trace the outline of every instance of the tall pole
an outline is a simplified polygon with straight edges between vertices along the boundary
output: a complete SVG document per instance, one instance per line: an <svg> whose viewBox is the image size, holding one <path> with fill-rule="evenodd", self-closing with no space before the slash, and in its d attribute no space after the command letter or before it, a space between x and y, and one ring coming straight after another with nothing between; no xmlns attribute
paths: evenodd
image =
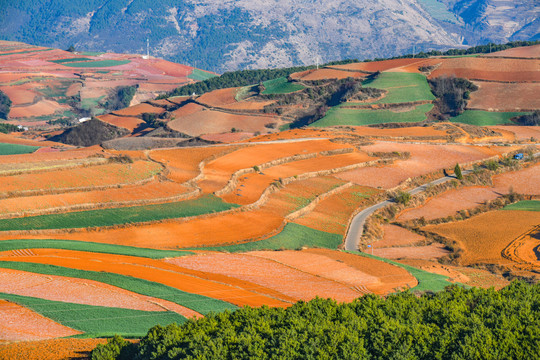
<svg viewBox="0 0 540 360"><path fill-rule="evenodd" d="M147 58L149 58L149 38L147 38Z"/></svg>

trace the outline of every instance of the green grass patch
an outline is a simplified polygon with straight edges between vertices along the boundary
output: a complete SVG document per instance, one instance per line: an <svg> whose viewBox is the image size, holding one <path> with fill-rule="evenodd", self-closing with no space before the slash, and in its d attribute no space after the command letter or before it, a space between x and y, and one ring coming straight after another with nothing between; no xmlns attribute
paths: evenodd
<svg viewBox="0 0 540 360"><path fill-rule="evenodd" d="M27 154L32 153L36 151L40 147L36 146L31 146L15 144L1 143L0 144L0 155L6 155Z"/></svg>
<svg viewBox="0 0 540 360"><path fill-rule="evenodd" d="M86 98L81 100L81 108L88 110L98 107L100 103L105 97L106 96L99 96L101 97L91 98Z"/></svg>
<svg viewBox="0 0 540 360"><path fill-rule="evenodd" d="M9 86L20 85L25 84L31 82L39 82L43 80L47 80L52 79L49 77L28 77L30 78L26 78L11 82L7 83L0 83L0 85L5 86Z"/></svg>
<svg viewBox="0 0 540 360"><path fill-rule="evenodd" d="M90 51L86 51L84 52L77 52L81 55L86 56L98 56L104 54L103 52L96 52Z"/></svg>
<svg viewBox="0 0 540 360"><path fill-rule="evenodd" d="M503 210L511 210L532 211L540 211L540 201L538 200L523 200L525 201L520 201L516 203L508 205L503 208Z"/></svg>
<svg viewBox="0 0 540 360"><path fill-rule="evenodd" d="M25 54L38 52L49 51L54 50L50 48L46 48L48 49L30 50L17 52L5 53L0 53L0 56L14 55L19 54Z"/></svg>
<svg viewBox="0 0 540 360"><path fill-rule="evenodd" d="M375 79L370 79L363 82L363 86L387 90L388 92L385 97L374 103L399 103L429 100L434 100L435 98L430 89L425 76L421 74L413 73L389 72L383 72Z"/></svg>
<svg viewBox="0 0 540 360"><path fill-rule="evenodd" d="M155 259L160 259L170 257L176 257L194 254L186 251L163 250L117 245L68 240L42 239L17 239L15 240L8 240L0 241L0 251L8 251L22 249L58 249L80 251L99 253L123 255L141 257Z"/></svg>
<svg viewBox="0 0 540 360"><path fill-rule="evenodd" d="M227 210L238 206L239 205L225 203L220 198L210 195L196 199L179 202L151 205L118 208L83 211L58 214L34 216L0 220L0 231L21 230L56 229L79 228L111 226L115 225L159 220L194 216Z"/></svg>
<svg viewBox="0 0 540 360"><path fill-rule="evenodd" d="M106 74L110 73L110 71L104 70L99 70L95 71L95 73L102 74Z"/></svg>
<svg viewBox="0 0 540 360"><path fill-rule="evenodd" d="M396 262L391 260L361 252L348 251L346 252L370 258L378 260L398 266L405 269L413 276L418 280L418 285L411 290L416 291L431 291L438 292L444 290L446 286L453 285L448 280L447 276L431 273L414 267Z"/></svg>
<svg viewBox="0 0 540 360"><path fill-rule="evenodd" d="M449 121L453 122L479 126L501 125L506 124L515 124L509 119L519 116L527 114L523 112L495 112L476 110L466 110L461 114L457 116L450 119Z"/></svg>
<svg viewBox="0 0 540 360"><path fill-rule="evenodd" d="M456 24L460 22L453 13L449 11L445 4L440 1L434 0L418 0L421 6L436 20L445 21Z"/></svg>
<svg viewBox="0 0 540 360"><path fill-rule="evenodd" d="M433 105L431 104L423 104L415 107L415 109L407 112L393 112L389 110L354 109L348 109L340 107L335 107L328 110L327 115L309 126L316 127L326 127L340 125L346 125L355 126L375 124L388 123L413 122L420 122L426 120L426 113L432 109Z"/></svg>
<svg viewBox="0 0 540 360"><path fill-rule="evenodd" d="M236 309L236 306L221 300L215 299L201 295L189 293L162 284L128 276L118 274L103 272L86 271L51 265L33 263L0 261L0 268L11 269L36 273L40 274L60 276L92 280L107 284L140 294L170 301L193 310L202 314L207 314L211 312L217 312Z"/></svg>
<svg viewBox="0 0 540 360"><path fill-rule="evenodd" d="M238 252L243 252L259 250L278 250L283 249L292 250L304 247L315 247L335 249L342 243L342 236L317 230L301 225L294 223L287 223L281 233L264 240L234 245L217 247L199 248L200 249L215 251Z"/></svg>
<svg viewBox="0 0 540 360"><path fill-rule="evenodd" d="M47 300L38 298L10 294L0 293L0 298L11 301L28 308L65 326L81 331L85 333L83 337L91 337L112 336L115 334L124 334L128 337L137 337L144 336L150 328L157 324L166 325L173 323L182 323L186 321L186 318L179 314L169 311L160 312L154 311L146 311L96 306Z"/></svg>
<svg viewBox="0 0 540 360"><path fill-rule="evenodd" d="M54 60L50 60L50 62L61 64L74 62L89 61L93 61L93 59L80 57L81 58L71 58Z"/></svg>
<svg viewBox="0 0 540 360"><path fill-rule="evenodd" d="M98 60L94 61L78 62L68 63L64 63L62 64L63 66L80 68L103 67L112 67L127 64L131 62L130 60Z"/></svg>
<svg viewBox="0 0 540 360"><path fill-rule="evenodd" d="M216 77L217 75L201 70L197 69L193 69L192 73L188 75L188 78L198 81L203 81L212 78Z"/></svg>
<svg viewBox="0 0 540 360"><path fill-rule="evenodd" d="M263 84L265 89L261 94L285 94L301 90L306 88L301 84L288 81L286 77L281 77L276 79L264 81Z"/></svg>

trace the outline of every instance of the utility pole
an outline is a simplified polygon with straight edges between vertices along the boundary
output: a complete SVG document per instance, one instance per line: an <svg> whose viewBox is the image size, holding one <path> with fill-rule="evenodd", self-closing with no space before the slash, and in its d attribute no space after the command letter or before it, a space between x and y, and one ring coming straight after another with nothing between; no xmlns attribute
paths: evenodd
<svg viewBox="0 0 540 360"><path fill-rule="evenodd" d="M149 58L149 38L147 38L147 58Z"/></svg>

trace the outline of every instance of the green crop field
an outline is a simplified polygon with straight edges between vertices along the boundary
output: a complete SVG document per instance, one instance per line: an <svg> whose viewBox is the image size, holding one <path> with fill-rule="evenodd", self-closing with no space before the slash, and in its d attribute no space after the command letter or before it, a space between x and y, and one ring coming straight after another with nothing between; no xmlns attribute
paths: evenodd
<svg viewBox="0 0 540 360"><path fill-rule="evenodd" d="M236 306L221 300L215 299L201 295L186 292L162 284L128 276L118 274L103 272L86 271L51 265L33 263L4 261L0 261L0 268L11 269L30 272L47 275L52 275L92 280L107 284L140 294L170 301L188 308L200 313L204 315L213 312L236 309Z"/></svg>
<svg viewBox="0 0 540 360"><path fill-rule="evenodd" d="M286 77L281 77L276 79L270 80L263 82L265 89L261 94L285 94L301 90L305 88L302 84L291 82L288 81Z"/></svg>
<svg viewBox="0 0 540 360"><path fill-rule="evenodd" d="M84 332L86 334L78 337L96 337L111 336L115 334L124 334L129 337L137 337L144 336L149 329L157 324L166 325L176 322L180 324L186 321L186 318L179 314L169 311L157 312L159 311L146 311L96 306L47 300L38 298L0 293L0 298L6 300L17 303L34 311L65 326Z"/></svg>
<svg viewBox="0 0 540 360"><path fill-rule="evenodd" d="M445 287L453 284L448 281L448 276L431 273L414 267L409 265L402 264L398 262L361 252L356 252L346 251L350 253L375 259L398 266L403 268L409 272L413 276L418 280L418 285L411 290L416 291L432 291L436 292L444 290Z"/></svg>
<svg viewBox="0 0 540 360"><path fill-rule="evenodd" d="M0 231L19 230L57 229L76 228L99 227L116 225L130 223L135 223L159 220L194 216L227 210L238 206L239 205L225 203L220 199L212 195L208 195L197 199L179 202L151 205L106 209L72 212L60 214L33 216L0 220Z"/></svg>
<svg viewBox="0 0 540 360"><path fill-rule="evenodd" d="M49 61L55 63L59 64L75 62L88 61L93 61L93 59L87 58L68 58L64 59L52 60Z"/></svg>
<svg viewBox="0 0 540 360"><path fill-rule="evenodd" d="M403 112L393 112L389 110L352 109L337 107L329 109L326 116L312 124L309 126L316 127L326 127L340 125L360 126L365 125L387 123L410 122L420 122L426 120L426 113L432 109L433 105L431 104L424 104L416 106L414 110Z"/></svg>
<svg viewBox="0 0 540 360"><path fill-rule="evenodd" d="M36 150L40 148L36 146L29 146L16 144L0 143L0 155L6 155L27 154L32 153L36 151Z"/></svg>
<svg viewBox="0 0 540 360"><path fill-rule="evenodd" d="M53 50L52 48L48 48L46 49L30 50L17 52L5 53L0 53L0 56L14 55L21 54L33 53L38 52L49 51Z"/></svg>
<svg viewBox="0 0 540 360"><path fill-rule="evenodd" d="M88 110L98 107L100 102L106 97L104 95L99 97L93 98L89 98L81 99L81 108Z"/></svg>
<svg viewBox="0 0 540 360"><path fill-rule="evenodd" d="M154 259L160 259L164 258L184 256L194 254L187 251L161 250L109 244L67 240L43 239L18 239L16 240L8 240L0 241L0 252L22 249L58 249L80 251L99 253L123 255L149 258Z"/></svg>
<svg viewBox="0 0 540 360"><path fill-rule="evenodd" d="M456 117L451 118L449 121L453 122L479 126L501 125L504 124L514 124L510 119L521 115L528 114L523 112L493 112L477 110L466 110L461 114Z"/></svg>
<svg viewBox="0 0 540 360"><path fill-rule="evenodd" d="M78 54L85 56L98 56L104 54L103 52L86 51L82 52L81 52Z"/></svg>
<svg viewBox="0 0 540 360"><path fill-rule="evenodd" d="M94 61L79 62L67 63L63 63L62 66L81 68L104 67L112 67L127 64L131 62L130 60L98 60Z"/></svg>
<svg viewBox="0 0 540 360"><path fill-rule="evenodd" d="M516 203L508 205L503 208L503 210L511 210L532 211L540 211L540 201L538 200L523 200L525 201L520 201Z"/></svg>
<svg viewBox="0 0 540 360"><path fill-rule="evenodd" d="M198 81L203 81L212 78L217 76L213 74L208 72L197 69L193 69L192 73L188 75L188 78Z"/></svg>
<svg viewBox="0 0 540 360"><path fill-rule="evenodd" d="M388 92L385 97L375 103L399 103L429 100L434 100L435 98L430 89L425 76L421 74L413 73L391 72L383 72L375 79L370 79L363 82L363 86L387 90Z"/></svg>
<svg viewBox="0 0 540 360"><path fill-rule="evenodd" d="M317 230L301 225L293 223L288 223L280 233L276 235L264 240L234 245L218 247L212 247L204 248L204 250L234 252L243 252L261 250L298 249L302 247L317 247L335 249L342 243L342 236Z"/></svg>

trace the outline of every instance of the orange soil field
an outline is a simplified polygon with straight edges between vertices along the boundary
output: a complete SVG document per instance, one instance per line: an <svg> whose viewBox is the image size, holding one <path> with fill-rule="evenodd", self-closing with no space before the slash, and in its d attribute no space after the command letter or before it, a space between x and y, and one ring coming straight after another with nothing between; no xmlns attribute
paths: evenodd
<svg viewBox="0 0 540 360"><path fill-rule="evenodd" d="M348 64L332 66L332 68L343 69L357 71L364 71L369 72L384 71L395 68L409 65L414 64L419 66L427 60L425 59L405 58L407 59L397 59L372 62L365 62Z"/></svg>
<svg viewBox="0 0 540 360"><path fill-rule="evenodd" d="M101 147L90 147L88 148L76 149L64 151L54 152L47 152L39 153L37 152L29 154L11 155L6 155L0 156L0 164L22 163L29 162L42 162L64 160L83 159L97 154L98 153L102 152Z"/></svg>
<svg viewBox="0 0 540 360"><path fill-rule="evenodd" d="M171 112L171 119L175 119L190 115L203 110L205 108L204 107L198 104L194 103L189 103L185 105L176 110Z"/></svg>
<svg viewBox="0 0 540 360"><path fill-rule="evenodd" d="M444 59L441 65L430 74L430 78L439 77L444 75L449 76L453 75L461 78L509 82L527 82L540 81L540 73L538 70L540 67L540 60L493 59L489 58L478 58L470 57L468 58L460 58Z"/></svg>
<svg viewBox="0 0 540 360"><path fill-rule="evenodd" d="M478 263L490 263L507 264L511 261L502 257L501 251L515 239L529 229L540 223L540 212L530 211L499 210L497 211L492 211L461 221L451 223L436 225L430 225L423 228L424 230L436 233L440 235L456 241L464 251L460 259L461 265L466 265Z"/></svg>
<svg viewBox="0 0 540 360"><path fill-rule="evenodd" d="M278 100L268 100L266 101L243 101L227 104L226 104L219 106L226 109L241 110L263 110L265 106L275 103Z"/></svg>
<svg viewBox="0 0 540 360"><path fill-rule="evenodd" d="M361 195L371 194L375 194L380 191L372 188L354 185L334 195L332 195L324 199L309 213L299 218L294 220L295 223L313 228L319 230L344 235L347 229L349 219L354 211L366 201Z"/></svg>
<svg viewBox="0 0 540 360"><path fill-rule="evenodd" d="M16 106L22 104L29 104L33 102L35 98L38 94L36 92L19 88L15 86L0 86L0 90L8 96L12 102L12 106Z"/></svg>
<svg viewBox="0 0 540 360"><path fill-rule="evenodd" d="M21 136L19 133L14 133L8 134L0 133L0 143L5 143L25 145L32 146L52 146L60 148L62 147L67 148L71 148L71 146L66 144L58 143L50 141L40 141L18 137Z"/></svg>
<svg viewBox="0 0 540 360"><path fill-rule="evenodd" d="M248 204L257 200L269 185L280 178L285 178L306 173L332 169L365 162L376 159L364 153L355 152L343 154L327 156L318 156L314 158L291 162L280 165L267 168L262 171L264 175L257 173L251 173L241 177L235 190L221 197L226 201L241 204Z"/></svg>
<svg viewBox="0 0 540 360"><path fill-rule="evenodd" d="M139 200L146 200L146 203L155 203L155 199L169 198L173 196L188 192L188 189L180 184L172 182L161 182L153 181L146 184L140 185L130 185L119 188L115 188L103 190L72 192L57 194L51 194L0 199L0 214L19 213L24 212L28 213L33 211L68 207L76 205L97 205L97 208L112 206L119 202Z"/></svg>
<svg viewBox="0 0 540 360"><path fill-rule="evenodd" d="M517 248L515 248L515 255L523 261L534 264L540 267L540 257L537 256L535 249L540 249L540 223L528 233L522 237L519 241Z"/></svg>
<svg viewBox="0 0 540 360"><path fill-rule="evenodd" d="M225 143L238 142L252 137L254 133L244 132L236 132L234 133L211 134L203 135L200 137L205 140L221 142Z"/></svg>
<svg viewBox="0 0 540 360"><path fill-rule="evenodd" d="M175 89L180 86L189 83L193 81L180 81L180 79L174 79L174 83L168 84L163 83L161 78L158 83L145 83L139 84L138 90L142 92L148 92L153 93L151 92L161 93L165 91L171 91ZM156 96L151 94L150 98L154 98Z"/></svg>
<svg viewBox="0 0 540 360"><path fill-rule="evenodd" d="M499 277L484 270L447 265L448 264L441 264L433 260L411 259L402 259L398 261L403 264L409 265L430 272L445 276L449 276L447 280L454 283L455 282L472 286L476 286L486 288L493 286L498 289L509 284L509 282L504 280L502 277ZM466 270L469 275L464 274Z"/></svg>
<svg viewBox="0 0 540 360"><path fill-rule="evenodd" d="M378 142L380 143L363 147L362 150L370 152L391 152L395 151L402 152L410 152L411 156L409 159L395 161L394 164L385 166L361 168L338 174L336 176L341 179L362 185L374 187L381 187L386 189L393 188L409 178L411 178L446 168L454 167L457 162L462 163L488 158L492 156L512 151L515 147L479 147L456 145L426 145Z"/></svg>
<svg viewBox="0 0 540 360"><path fill-rule="evenodd" d="M540 164L537 164L515 172L510 172L497 175L493 177L493 184L496 191L503 193L508 193L510 187L512 187L515 192L528 195L540 195Z"/></svg>
<svg viewBox="0 0 540 360"><path fill-rule="evenodd" d="M241 169L248 168L282 158L302 154L307 154L350 147L350 145L339 144L325 140L305 141L289 143L259 144L243 148L226 155L222 156L206 165L204 169L205 179L199 183L202 189L207 192L212 192L223 188L234 172Z"/></svg>
<svg viewBox="0 0 540 360"><path fill-rule="evenodd" d="M290 77L295 80L313 81L317 80L336 79L343 79L351 77L356 78L361 78L366 77L366 73L349 71L343 71L334 69L326 68L317 69L307 70L302 72L291 74Z"/></svg>
<svg viewBox="0 0 540 360"><path fill-rule="evenodd" d="M292 267L270 260L243 254L235 254L209 253L202 255L178 258L165 261L184 267L212 274L213 273L243 280L274 290L296 300L310 300L318 296L325 298L331 297L339 301L351 301L362 294L352 289L350 285L343 284L298 270ZM359 270L356 275L360 274Z"/></svg>
<svg viewBox="0 0 540 360"><path fill-rule="evenodd" d="M138 127L141 124L145 122L140 119L135 117L124 117L116 116L112 114L103 115L98 117L101 121L120 127L126 128L131 131Z"/></svg>
<svg viewBox="0 0 540 360"><path fill-rule="evenodd" d="M475 84L479 86L479 90L471 93L471 97L467 107L471 109L476 109L494 111L520 111L540 108L540 83L497 83L491 82L475 81Z"/></svg>
<svg viewBox="0 0 540 360"><path fill-rule="evenodd" d="M181 104L190 98L192 97L190 96L175 96L167 98L167 102L168 101L174 104L179 105Z"/></svg>
<svg viewBox="0 0 540 360"><path fill-rule="evenodd" d="M245 281L240 281L225 276L215 275L176 266L162 261L144 258L119 255L48 249L33 249L34 256L17 256L16 261L47 264L89 271L99 271L110 272L139 278L173 287L189 293L194 293L226 301L241 306L247 305L258 306L265 304L271 306L287 306L288 303L275 298L275 292ZM190 308L190 304L186 303L185 307ZM5 258L0 258L0 261L5 261Z"/></svg>
<svg viewBox="0 0 540 360"><path fill-rule="evenodd" d="M373 251L373 255L389 259L400 259L404 258L417 259L437 259L444 256L449 254L451 251L446 250L444 245L436 243L430 245L424 246L400 247L380 248L374 247Z"/></svg>
<svg viewBox="0 0 540 360"><path fill-rule="evenodd" d="M376 248L384 248L398 246L411 246L419 243L426 240L425 238L400 226L387 224L382 226L384 233L383 239L376 242L374 246Z"/></svg>
<svg viewBox="0 0 540 360"><path fill-rule="evenodd" d="M4 176L0 177L0 189L4 192L13 192L31 190L40 190L59 189L79 187L104 186L126 183L130 183L146 179L158 172L162 168L157 164L146 161L136 161L132 164L122 164L114 163L83 168L78 168L52 171L40 173L23 174L15 176Z"/></svg>
<svg viewBox="0 0 540 360"><path fill-rule="evenodd" d="M233 104L237 102L235 98L237 91L241 88L226 88L212 91L204 94L198 97L197 101L203 104L207 105L211 107L220 107L229 104Z"/></svg>
<svg viewBox="0 0 540 360"><path fill-rule="evenodd" d="M0 300L0 315L2 319L0 323L0 340L7 341L23 341L49 339L59 337L73 336L81 333L81 332L68 328L38 314L29 309L7 301ZM0 345L0 356L2 354L4 346Z"/></svg>
<svg viewBox="0 0 540 360"><path fill-rule="evenodd" d="M208 147L204 148L184 148L165 150L155 150L151 151L150 156L152 159L165 164L167 168L170 172L167 177L177 182L183 183L199 175L199 165L202 161L211 157L230 152L235 150L235 147Z"/></svg>
<svg viewBox="0 0 540 360"><path fill-rule="evenodd" d="M501 193L490 187L465 187L458 189L449 190L428 200L425 204L419 207L411 209L407 209L398 216L397 220L401 221L405 221L423 217L427 220L442 218L455 214L459 211L473 208L478 206L487 201L492 200L502 195Z"/></svg>
<svg viewBox="0 0 540 360"><path fill-rule="evenodd" d="M496 131L502 130L503 131L508 131L512 132L517 140L524 140L528 141L533 137L537 142L540 137L540 128L532 126L489 126L488 128L492 129Z"/></svg>
<svg viewBox="0 0 540 360"><path fill-rule="evenodd" d="M75 360L84 360L89 359L90 352L99 344L105 344L107 339L50 339L52 340L15 342L3 345L0 345L0 358L5 359L29 359L52 360L64 360L68 359Z"/></svg>
<svg viewBox="0 0 540 360"><path fill-rule="evenodd" d="M530 58L540 58L540 45L532 45L534 46L529 46L514 48L483 55L481 56L492 57L507 57Z"/></svg>
<svg viewBox="0 0 540 360"><path fill-rule="evenodd" d="M142 103L137 105L120 110L114 111L113 114L124 116L139 116L143 114L144 113L149 113L160 114L166 111L165 110L165 109L160 107L156 107L146 103Z"/></svg>
<svg viewBox="0 0 540 360"><path fill-rule="evenodd" d="M362 126L355 126L353 127L347 127L353 129L352 133L363 136L386 137L443 137L447 135L446 131L436 129L431 126L427 127L410 127L391 129L382 129L370 127Z"/></svg>
<svg viewBox="0 0 540 360"><path fill-rule="evenodd" d="M265 132L268 130L264 125L271 122L275 122L275 117L269 116L259 116L239 115L203 109L202 110L173 120L168 123L170 128L192 136L198 136L204 134L230 132L233 127L241 131L254 132Z"/></svg>
<svg viewBox="0 0 540 360"><path fill-rule="evenodd" d="M289 130L281 132L270 134L261 135L255 138L249 139L244 142L264 141L283 140L287 139L310 138L331 138L335 137L334 132L331 132L325 129L301 128L299 129Z"/></svg>
<svg viewBox="0 0 540 360"><path fill-rule="evenodd" d="M149 311L175 311L189 318L195 315L202 316L191 310L165 300L142 295L113 286L95 281L85 279L81 279L58 276L37 274L29 272L6 269L0 269L0 291L6 293L71 303ZM12 260L18 260L12 251L0 253L0 257L7 257L12 253Z"/></svg>
<svg viewBox="0 0 540 360"><path fill-rule="evenodd" d="M47 100L42 100L32 105L26 106L13 106L9 114L9 118L22 118L43 116L55 114L58 111L63 111L69 109L67 106L56 103L58 102Z"/></svg>

